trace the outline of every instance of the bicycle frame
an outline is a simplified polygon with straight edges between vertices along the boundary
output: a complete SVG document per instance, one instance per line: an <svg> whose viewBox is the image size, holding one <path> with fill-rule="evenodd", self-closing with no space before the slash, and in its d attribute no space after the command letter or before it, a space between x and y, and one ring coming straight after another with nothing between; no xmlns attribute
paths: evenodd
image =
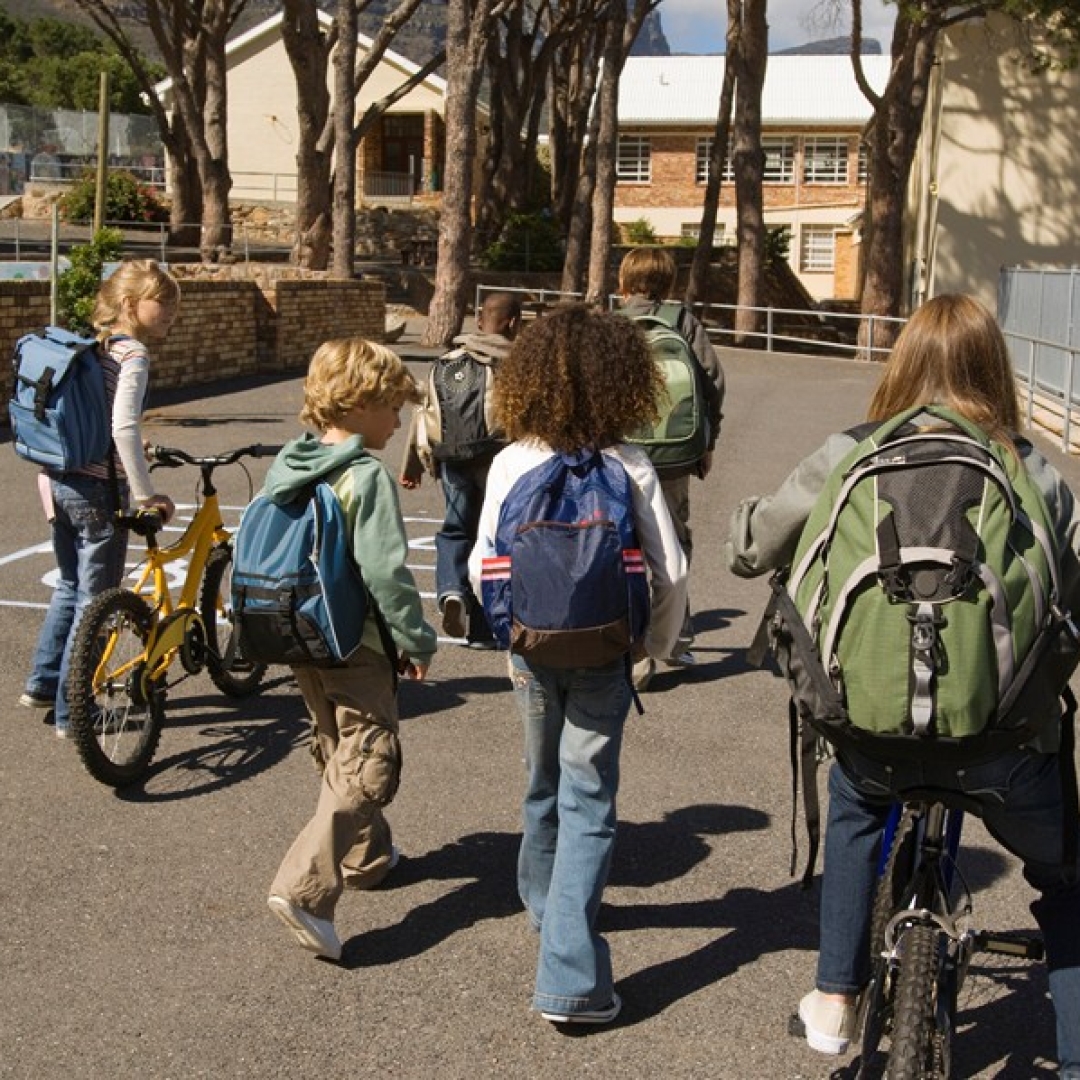
<svg viewBox="0 0 1080 1080"><path fill-rule="evenodd" d="M209 553L215 545L227 542L231 534L223 526L216 490L204 492L204 500L178 540L164 548L157 544L156 530L147 530L147 556L144 567L133 589L139 595L147 595L147 584L151 585L149 592L151 603L158 617L148 645L146 661L148 678L153 681L164 674L178 650L187 639L193 623L200 624L202 620L197 608L199 586ZM166 567L190 555L188 568L175 605L168 581Z"/></svg>

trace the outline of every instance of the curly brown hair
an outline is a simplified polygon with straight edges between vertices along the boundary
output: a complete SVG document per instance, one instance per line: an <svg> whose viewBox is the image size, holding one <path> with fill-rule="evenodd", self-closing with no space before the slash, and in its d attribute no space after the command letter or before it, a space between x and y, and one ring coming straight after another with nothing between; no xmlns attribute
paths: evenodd
<svg viewBox="0 0 1080 1080"><path fill-rule="evenodd" d="M526 326L497 370L493 394L495 411L510 439L537 439L560 451L573 451L589 445L601 448L622 441L627 435L658 418L658 399L664 391L664 381L642 332L633 321L621 315L599 312L582 303L564 306Z"/></svg>

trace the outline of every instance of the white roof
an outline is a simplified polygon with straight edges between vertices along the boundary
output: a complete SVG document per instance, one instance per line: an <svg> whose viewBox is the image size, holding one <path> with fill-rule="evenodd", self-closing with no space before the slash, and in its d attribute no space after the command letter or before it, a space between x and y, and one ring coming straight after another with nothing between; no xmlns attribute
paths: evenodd
<svg viewBox="0 0 1080 1080"><path fill-rule="evenodd" d="M284 18L284 12L278 12L227 42L225 49L226 56L253 43L259 43L261 39L275 38L281 35L280 26ZM396 67L409 77L420 71L420 66L397 52L387 49L381 60ZM445 96L447 88L445 79L437 75L429 74L424 81L435 92ZM321 8L317 13L318 21L324 30L330 30L335 20ZM370 37L358 32L358 48L361 53L368 53L374 43ZM155 89L159 97L171 91L172 81L170 76L155 85Z"/></svg>
<svg viewBox="0 0 1080 1080"><path fill-rule="evenodd" d="M725 60L723 55L695 56L683 55L663 57L629 57L626 62L619 83L618 126L665 124L716 124ZM855 82L848 55L771 55L768 59L762 104L762 115L764 124L814 125L824 123L864 123L871 118L871 107ZM869 54L861 59L869 84L880 93L887 81L891 58Z"/></svg>

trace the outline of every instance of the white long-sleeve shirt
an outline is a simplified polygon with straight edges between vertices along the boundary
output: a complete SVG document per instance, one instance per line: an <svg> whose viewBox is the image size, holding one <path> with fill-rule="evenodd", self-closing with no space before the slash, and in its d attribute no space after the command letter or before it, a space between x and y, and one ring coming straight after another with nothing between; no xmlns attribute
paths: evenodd
<svg viewBox="0 0 1080 1080"><path fill-rule="evenodd" d="M662 494L657 474L644 452L636 446L620 444L602 451L619 461L628 473L631 483L636 531L649 573L651 600L651 619L645 645L650 656L661 659L673 653L681 630L686 608L688 567ZM494 459L488 476L476 543L469 557L469 575L475 595L481 596L482 560L495 554L495 538L502 503L518 479L553 456L552 448L536 441L518 441L503 449Z"/></svg>

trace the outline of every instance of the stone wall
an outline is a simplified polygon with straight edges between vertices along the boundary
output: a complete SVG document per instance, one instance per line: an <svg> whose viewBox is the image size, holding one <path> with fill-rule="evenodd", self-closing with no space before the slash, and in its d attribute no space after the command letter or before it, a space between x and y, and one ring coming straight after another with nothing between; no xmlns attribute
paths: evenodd
<svg viewBox="0 0 1080 1080"><path fill-rule="evenodd" d="M207 383L233 377L304 370L315 348L324 340L355 334L382 341L385 331L385 288L381 282L334 280L280 266L259 275L243 275L239 266L186 271L176 267L183 295L180 312L167 341L152 351L152 378L154 387L165 388ZM0 356L10 357L19 336L49 323L49 285L46 281L0 281ZM0 391L5 399L10 396L11 367L5 361L0 369Z"/></svg>

